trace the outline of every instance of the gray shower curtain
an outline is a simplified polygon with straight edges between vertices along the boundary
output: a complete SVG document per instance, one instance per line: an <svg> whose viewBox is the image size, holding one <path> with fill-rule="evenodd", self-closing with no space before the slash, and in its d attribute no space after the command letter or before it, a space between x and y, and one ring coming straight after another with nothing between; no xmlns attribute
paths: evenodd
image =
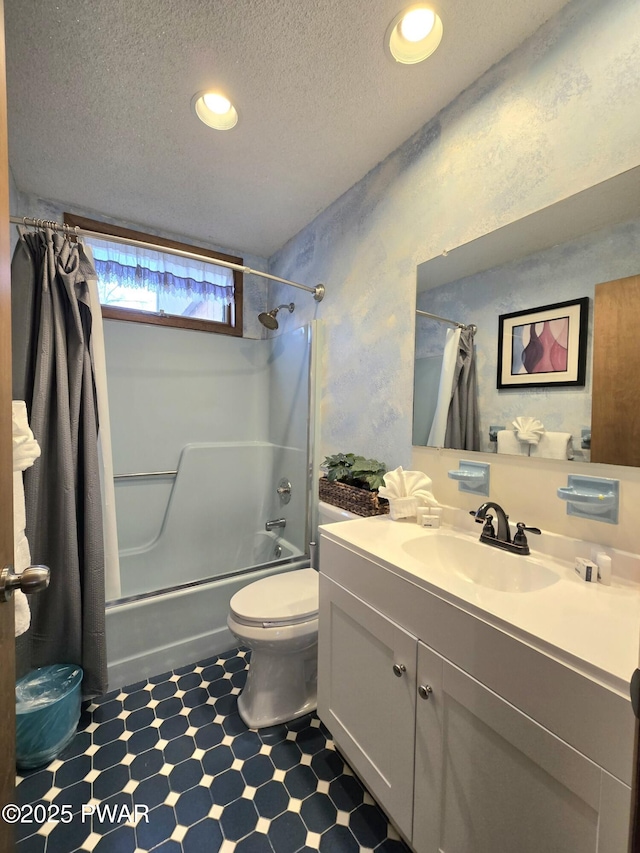
<svg viewBox="0 0 640 853"><path fill-rule="evenodd" d="M448 448L467 450L480 450L479 420L477 398L476 369L474 345L475 327L469 326L461 330L452 388L452 396L448 414L444 446Z"/></svg>
<svg viewBox="0 0 640 853"><path fill-rule="evenodd" d="M12 263L13 397L26 400L30 425L43 454L25 474L26 530L33 562L48 565L52 573L49 589L31 598L32 628L15 642L19 674L33 667L57 663L79 664L84 670L83 693L86 699L106 692L104 555L97 441L97 410L90 348L92 320L88 302L87 283L96 273L81 244L72 242L67 236L47 228L33 232L22 230Z"/></svg>

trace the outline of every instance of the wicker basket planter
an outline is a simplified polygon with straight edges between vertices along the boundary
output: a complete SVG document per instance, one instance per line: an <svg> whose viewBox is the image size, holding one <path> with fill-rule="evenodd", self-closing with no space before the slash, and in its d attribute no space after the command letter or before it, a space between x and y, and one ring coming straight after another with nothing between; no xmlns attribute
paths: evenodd
<svg viewBox="0 0 640 853"><path fill-rule="evenodd" d="M379 497L377 492L358 488L344 483L330 481L325 477L320 477L319 482L319 496L321 500L364 517L389 514L389 505L387 500Z"/></svg>

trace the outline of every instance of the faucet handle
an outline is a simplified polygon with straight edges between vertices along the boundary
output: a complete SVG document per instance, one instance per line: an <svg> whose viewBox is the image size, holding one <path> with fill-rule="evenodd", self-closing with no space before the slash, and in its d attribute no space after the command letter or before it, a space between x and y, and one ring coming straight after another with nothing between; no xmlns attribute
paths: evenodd
<svg viewBox="0 0 640 853"><path fill-rule="evenodd" d="M518 522L516 526L517 527L517 531L513 539L513 544L522 547L524 547L528 545L527 539L525 533L525 531L536 534L541 534L541 530L536 527L528 527L522 522ZM528 554L528 547L527 552Z"/></svg>
<svg viewBox="0 0 640 853"><path fill-rule="evenodd" d="M534 527L527 526L522 522L518 522L516 526L518 531L525 531L539 535L542 533L541 529Z"/></svg>
<svg viewBox="0 0 640 853"><path fill-rule="evenodd" d="M493 526L493 517L491 514L487 514L485 518L484 525L482 531L481 536L486 537L495 538L496 536L495 530ZM481 519L476 519L479 521Z"/></svg>

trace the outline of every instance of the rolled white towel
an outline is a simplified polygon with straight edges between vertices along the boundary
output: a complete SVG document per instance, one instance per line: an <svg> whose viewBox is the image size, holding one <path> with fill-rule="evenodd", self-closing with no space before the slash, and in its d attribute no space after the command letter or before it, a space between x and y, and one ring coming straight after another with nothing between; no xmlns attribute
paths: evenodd
<svg viewBox="0 0 640 853"><path fill-rule="evenodd" d="M530 455L545 458L566 459L570 460L574 458L572 438L572 433L547 431L541 438L537 446L532 445Z"/></svg>
<svg viewBox="0 0 640 853"><path fill-rule="evenodd" d="M499 430L497 433L497 453L509 455L519 455L528 456L531 445L527 443L519 441L515 431L511 430Z"/></svg>
<svg viewBox="0 0 640 853"><path fill-rule="evenodd" d="M418 505L438 505L432 491L432 481L424 472L414 471L404 471L401 466L396 469L384 475L385 486L378 488L379 495L391 501L403 498L415 498Z"/></svg>

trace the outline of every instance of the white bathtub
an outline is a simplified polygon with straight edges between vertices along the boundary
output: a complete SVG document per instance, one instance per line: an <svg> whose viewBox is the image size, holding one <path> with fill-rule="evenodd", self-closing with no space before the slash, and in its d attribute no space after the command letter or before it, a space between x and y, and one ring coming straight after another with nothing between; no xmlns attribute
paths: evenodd
<svg viewBox="0 0 640 853"><path fill-rule="evenodd" d="M234 647L238 643L227 629L226 622L231 597L243 586L272 574L307 567L310 563L306 557L168 592L154 594L140 599L107 606L106 613L109 689L124 686L219 653ZM266 533L259 538L258 547L265 553L272 552L278 546L283 549L283 560L290 548L286 542L278 543L278 538Z"/></svg>
<svg viewBox="0 0 640 853"><path fill-rule="evenodd" d="M118 481L116 493L120 555L121 598L126 598L226 575L275 560L275 555L266 556L265 522L284 517L287 527L274 531L288 542L289 556L304 556L306 540L306 456L304 451L267 442L189 443L181 452L175 480L137 479ZM276 491L281 478L292 482L291 501L287 504L282 502Z"/></svg>
<svg viewBox="0 0 640 853"><path fill-rule="evenodd" d="M242 586L270 574L310 565L305 549L307 517L306 502L306 454L301 450L265 442L190 443L182 450L175 479L139 478L118 481L116 493L120 555L121 600L107 604L106 618L109 682L111 689L129 684L232 648L236 642L225 625L231 596ZM291 481L291 501L286 505L276 492L280 479ZM286 527L265 531L266 521L285 518Z"/></svg>

